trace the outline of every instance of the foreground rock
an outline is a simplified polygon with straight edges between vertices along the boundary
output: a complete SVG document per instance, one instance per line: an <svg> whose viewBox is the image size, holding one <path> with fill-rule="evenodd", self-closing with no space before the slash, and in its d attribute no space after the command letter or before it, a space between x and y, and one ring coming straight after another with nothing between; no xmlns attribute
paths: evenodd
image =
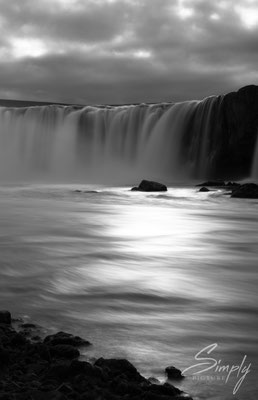
<svg viewBox="0 0 258 400"><path fill-rule="evenodd" d="M238 186L236 189L234 189L231 195L232 198L244 198L257 199L258 197L258 185L253 183L249 183Z"/></svg>
<svg viewBox="0 0 258 400"><path fill-rule="evenodd" d="M170 366L166 368L165 371L167 375L168 379L176 380L180 380L184 378L184 376L183 376L181 371L175 367L174 366Z"/></svg>
<svg viewBox="0 0 258 400"><path fill-rule="evenodd" d="M83 339L78 336L74 336L65 332L61 331L57 333L52 335L47 336L44 340L44 343L50 345L50 346L63 345L68 345L76 347L85 346L89 346L91 343L86 340Z"/></svg>
<svg viewBox="0 0 258 400"><path fill-rule="evenodd" d="M169 383L159 384L159 381L145 379L129 361L124 359L109 359L99 358L94 364L84 361L80 361L78 346L89 346L89 342L79 337L63 332L48 336L43 340L39 339L36 343L29 339L26 332L37 327L32 324L20 324L20 332L16 331L9 322L11 317L9 312L0 312L1 321L0 326L0 400L7 400L105 400L169 400L192 399Z"/></svg>
<svg viewBox="0 0 258 400"><path fill-rule="evenodd" d="M3 310L4 311L0 311L0 323L6 324L10 325L11 323L11 315L9 311Z"/></svg>
<svg viewBox="0 0 258 400"><path fill-rule="evenodd" d="M167 187L165 185L154 181L142 180L138 187L134 187L130 190L135 191L152 192L167 191Z"/></svg>

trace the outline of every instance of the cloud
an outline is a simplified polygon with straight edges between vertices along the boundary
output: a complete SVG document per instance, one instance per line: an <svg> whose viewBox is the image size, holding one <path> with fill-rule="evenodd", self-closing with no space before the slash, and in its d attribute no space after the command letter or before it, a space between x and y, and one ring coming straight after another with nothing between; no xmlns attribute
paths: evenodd
<svg viewBox="0 0 258 400"><path fill-rule="evenodd" d="M0 76L1 84L0 97L8 98L88 103L118 103L168 101L200 98L212 94L224 93L250 83L257 83L258 77L256 70L258 59L258 47L257 40L258 20L251 15L257 15L257 8L253 0L241 0L236 3L232 0L220 0L216 2L205 0L115 0L46 0L39 2L31 0L13 0L8 2L0 0Z"/></svg>

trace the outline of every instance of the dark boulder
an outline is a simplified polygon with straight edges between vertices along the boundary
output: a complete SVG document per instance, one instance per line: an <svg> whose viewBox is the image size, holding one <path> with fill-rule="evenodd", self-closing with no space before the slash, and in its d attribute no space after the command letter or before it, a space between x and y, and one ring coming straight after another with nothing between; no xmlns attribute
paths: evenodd
<svg viewBox="0 0 258 400"><path fill-rule="evenodd" d="M154 394L157 394L161 396L171 396L172 398L175 397L180 396L183 392L177 388L172 385L168 384L170 383L166 383L162 385L160 385L152 384L146 388L148 392L150 392ZM162 400L162 397L161 398Z"/></svg>
<svg viewBox="0 0 258 400"><path fill-rule="evenodd" d="M0 366L6 366L4 365L8 364L10 358L10 354L8 350L1 346L0 347Z"/></svg>
<svg viewBox="0 0 258 400"><path fill-rule="evenodd" d="M167 187L165 185L154 181L142 180L138 187L134 187L130 190L134 191L153 192L163 191L167 191Z"/></svg>
<svg viewBox="0 0 258 400"><path fill-rule="evenodd" d="M124 359L107 359L101 358L96 361L94 365L99 367L103 369L110 377L115 377L120 375L124 375L128 380L135 381L145 381L145 378L142 377L137 370L128 360Z"/></svg>
<svg viewBox="0 0 258 400"><path fill-rule="evenodd" d="M80 353L78 349L73 346L65 344L57 344L59 345L49 346L50 355L57 358L71 359L78 358L80 355Z"/></svg>
<svg viewBox="0 0 258 400"><path fill-rule="evenodd" d="M59 380L57 381L68 379L68 378L70 375L70 362L66 361L61 361L61 363L60 360L57 362L52 362L50 365L50 366L45 375L45 378L53 379L54 380Z"/></svg>
<svg viewBox="0 0 258 400"><path fill-rule="evenodd" d="M51 360L51 358L49 348L47 345L40 343L34 344L36 343L31 343L27 351L27 354L32 355L37 355L39 359L41 359L50 362Z"/></svg>
<svg viewBox="0 0 258 400"><path fill-rule="evenodd" d="M69 376L73 376L84 375L89 377L93 377L98 379L102 379L105 375L101 368L97 366L90 364L89 362L77 360L73 360L69 368Z"/></svg>
<svg viewBox="0 0 258 400"><path fill-rule="evenodd" d="M47 336L44 340L44 343L51 346L58 345L70 345L76 347L85 346L89 346L91 343L86 340L85 340L78 336L75 336L71 334L64 332L61 331L57 333L52 335Z"/></svg>
<svg viewBox="0 0 258 400"><path fill-rule="evenodd" d="M203 188L200 188L199 192L208 192L211 191L207 188L205 187L201 187Z"/></svg>
<svg viewBox="0 0 258 400"><path fill-rule="evenodd" d="M0 323L6 324L9 325L11 324L11 313L8 311L2 310L4 311L0 311Z"/></svg>
<svg viewBox="0 0 258 400"><path fill-rule="evenodd" d="M23 346L29 343L28 342L28 341L22 333L14 332L10 338L10 344L13 346Z"/></svg>
<svg viewBox="0 0 258 400"><path fill-rule="evenodd" d="M46 391L44 390L38 390L28 394L26 398L28 399L35 400L65 400L68 398L61 393L55 390Z"/></svg>
<svg viewBox="0 0 258 400"><path fill-rule="evenodd" d="M240 186L233 190L231 197L234 198L244 198L257 199L258 197L258 185L253 183L248 183L246 184L240 185Z"/></svg>
<svg viewBox="0 0 258 400"><path fill-rule="evenodd" d="M170 366L166 368L165 371L167 375L168 379L174 379L178 380L179 379L183 379L184 377L181 372L180 370L173 366Z"/></svg>

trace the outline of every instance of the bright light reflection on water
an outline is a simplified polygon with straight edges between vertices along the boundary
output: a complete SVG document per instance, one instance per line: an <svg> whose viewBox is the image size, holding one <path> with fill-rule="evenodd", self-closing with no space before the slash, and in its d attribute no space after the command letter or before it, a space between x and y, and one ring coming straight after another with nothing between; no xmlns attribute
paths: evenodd
<svg viewBox="0 0 258 400"><path fill-rule="evenodd" d="M84 356L127 357L147 376L153 375L164 379L163 371L166 366L175 365L182 369L192 365L194 354L211 343L219 343L216 355L224 363L239 363L246 354L252 365L252 370L235 398L232 394L234 378L227 385L222 381L197 381L189 377L180 386L197 398L224 399L255 399L257 356L257 316L258 202L254 200L233 200L219 192L199 193L194 188L172 188L165 194L150 194L130 192L127 188L95 188L99 193L75 193L72 186L32 186L0 187L0 291L1 307L11 309L15 315L28 315L37 322L54 330L63 329L82 335L95 344Z"/></svg>

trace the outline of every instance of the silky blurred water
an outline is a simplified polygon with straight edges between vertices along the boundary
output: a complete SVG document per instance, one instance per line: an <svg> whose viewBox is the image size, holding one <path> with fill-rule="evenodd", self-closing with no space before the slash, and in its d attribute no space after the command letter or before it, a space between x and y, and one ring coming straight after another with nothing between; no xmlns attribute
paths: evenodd
<svg viewBox="0 0 258 400"><path fill-rule="evenodd" d="M251 363L251 368L235 396L232 389L244 373L235 371L225 384L226 373L212 370L193 377L191 369L186 379L177 385L197 399L255 399L258 391L257 376L258 352L257 341L258 313L257 296L258 274L258 201L234 199L225 196L223 191L200 193L193 187L170 187L166 194L157 194L132 192L126 187L115 187L72 185L5 185L0 187L0 308L10 310L16 317L21 316L54 331L62 329L82 336L93 343L92 348L84 351L85 358L98 357L127 357L144 375L165 379L164 368L169 365L184 369L198 363L193 359L196 353L210 344L217 343L218 347L210 355L222 365L239 365L246 355L243 366ZM76 193L76 188L89 192Z"/></svg>

